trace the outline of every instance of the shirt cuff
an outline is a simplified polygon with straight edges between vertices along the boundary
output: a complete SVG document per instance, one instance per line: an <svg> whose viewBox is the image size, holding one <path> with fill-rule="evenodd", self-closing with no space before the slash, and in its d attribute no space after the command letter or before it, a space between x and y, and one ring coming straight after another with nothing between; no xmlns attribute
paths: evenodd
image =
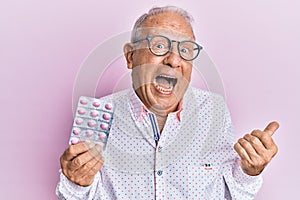
<svg viewBox="0 0 300 200"><path fill-rule="evenodd" d="M234 173L233 175L236 179L236 180L240 181L239 180L244 184L247 185L251 183L256 183L257 186L261 187L263 180L261 175L253 176L251 176L245 173L242 169L240 165L240 162L236 162L235 165L234 169L235 169L233 173Z"/></svg>
<svg viewBox="0 0 300 200"><path fill-rule="evenodd" d="M66 190L70 193L72 193L76 196L83 196L88 194L93 184L94 186L98 180L100 175L99 172L96 174L92 184L89 186L81 186L71 181L63 174L61 170L60 171L60 191L65 190Z"/></svg>

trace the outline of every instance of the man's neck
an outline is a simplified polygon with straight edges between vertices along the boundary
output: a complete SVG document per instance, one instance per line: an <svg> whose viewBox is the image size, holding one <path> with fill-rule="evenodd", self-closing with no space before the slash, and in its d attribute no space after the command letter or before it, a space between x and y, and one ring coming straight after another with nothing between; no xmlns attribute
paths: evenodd
<svg viewBox="0 0 300 200"><path fill-rule="evenodd" d="M165 125L167 118L167 116L162 116L156 115L156 117L158 125L160 132L161 135L163 130L163 129Z"/></svg>

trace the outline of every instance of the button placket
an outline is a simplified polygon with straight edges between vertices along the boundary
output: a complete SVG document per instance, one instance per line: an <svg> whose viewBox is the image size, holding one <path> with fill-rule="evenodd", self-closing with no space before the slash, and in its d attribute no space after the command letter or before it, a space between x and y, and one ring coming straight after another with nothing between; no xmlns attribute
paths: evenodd
<svg viewBox="0 0 300 200"><path fill-rule="evenodd" d="M156 200L163 200L165 197L164 190L165 186L164 177L163 160L162 151L161 141L159 141L158 144L157 150L155 154L155 177L156 193L155 191L156 196Z"/></svg>

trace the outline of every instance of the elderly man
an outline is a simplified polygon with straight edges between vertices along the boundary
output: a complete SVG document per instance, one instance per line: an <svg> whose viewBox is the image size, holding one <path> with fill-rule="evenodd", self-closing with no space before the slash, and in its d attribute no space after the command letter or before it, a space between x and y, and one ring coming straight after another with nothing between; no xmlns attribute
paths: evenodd
<svg viewBox="0 0 300 200"><path fill-rule="evenodd" d="M202 47L195 42L195 37L190 23L191 18L186 11L176 7L167 6L152 9L137 20L133 29L131 42L124 45L124 53L128 68L132 70L132 78L133 88L102 98L113 102L115 106L114 118L106 148L102 152L102 146L88 142L82 142L71 146L65 150L60 160L62 169L59 183L57 187L57 194L60 199L187 199L253 199L261 186L262 180L260 175L263 170L277 152L277 147L271 138L279 125L275 122L270 123L264 131L256 130L246 135L235 144L230 115L222 97L213 93L189 87L194 59L196 59Z"/></svg>

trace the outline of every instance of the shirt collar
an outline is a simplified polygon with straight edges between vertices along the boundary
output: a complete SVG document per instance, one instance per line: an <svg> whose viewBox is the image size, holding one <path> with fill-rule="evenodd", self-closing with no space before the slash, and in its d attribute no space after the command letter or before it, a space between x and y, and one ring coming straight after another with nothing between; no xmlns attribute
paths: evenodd
<svg viewBox="0 0 300 200"><path fill-rule="evenodd" d="M147 112L149 112L151 113L139 98L134 90L135 89L131 89L129 95L129 102L132 113L135 119L135 120L140 121L147 115ZM169 114L175 115L174 114L176 115L176 118L180 123L181 119L181 115L180 115L183 108L182 107L183 102L182 99L179 103L176 111Z"/></svg>

